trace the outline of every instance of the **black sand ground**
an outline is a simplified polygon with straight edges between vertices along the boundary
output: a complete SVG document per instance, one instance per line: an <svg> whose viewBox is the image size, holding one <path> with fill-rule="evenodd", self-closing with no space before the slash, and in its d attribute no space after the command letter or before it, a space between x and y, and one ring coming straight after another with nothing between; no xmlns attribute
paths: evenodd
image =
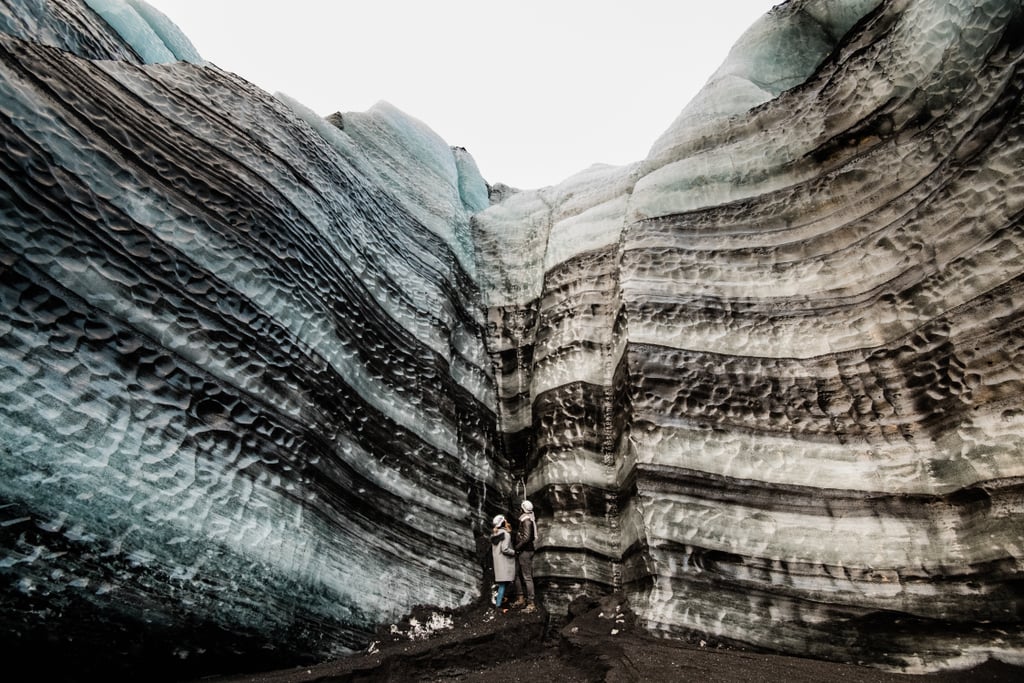
<svg viewBox="0 0 1024 683"><path fill-rule="evenodd" d="M924 675L900 675L865 667L759 653L713 645L656 639L637 628L629 608L615 595L598 600L577 600L566 618L555 620L542 611L528 613L514 608L503 613L485 605L475 605L444 615L451 618L451 627L421 638L411 638L415 624L427 624L435 610L417 609L392 631L382 631L368 652L325 663L279 671L202 679L203 683L287 683L373 681L454 681L488 683L551 683L651 681L694 681L727 683L777 681L796 683L843 681L873 683L987 683L1024 681L1024 668L992 661L970 670Z"/></svg>

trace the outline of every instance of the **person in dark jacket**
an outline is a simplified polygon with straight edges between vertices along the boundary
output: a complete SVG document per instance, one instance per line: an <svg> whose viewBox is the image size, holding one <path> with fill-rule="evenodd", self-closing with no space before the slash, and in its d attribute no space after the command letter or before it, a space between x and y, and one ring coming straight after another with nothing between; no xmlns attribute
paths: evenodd
<svg viewBox="0 0 1024 683"><path fill-rule="evenodd" d="M498 587L494 606L500 610L507 587L515 580L516 566L516 559L512 541L511 527L503 515L498 515L493 518L491 538L494 579Z"/></svg>
<svg viewBox="0 0 1024 683"><path fill-rule="evenodd" d="M535 551L537 536L537 526L532 503L525 499L521 504L519 520L514 545L518 569L518 573L516 577L516 586L519 594L515 606L525 605L525 612L532 612L536 610L535 599L535 591L532 573L532 559Z"/></svg>

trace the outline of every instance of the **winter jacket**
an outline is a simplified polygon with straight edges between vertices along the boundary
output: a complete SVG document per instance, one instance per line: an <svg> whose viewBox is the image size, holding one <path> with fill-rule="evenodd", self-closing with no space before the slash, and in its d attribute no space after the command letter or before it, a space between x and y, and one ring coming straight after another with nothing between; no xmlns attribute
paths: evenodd
<svg viewBox="0 0 1024 683"><path fill-rule="evenodd" d="M520 516L514 544L515 552L534 552L537 533L535 517L532 513L525 513Z"/></svg>
<svg viewBox="0 0 1024 683"><path fill-rule="evenodd" d="M511 540L511 533L504 528L499 527L494 529L491 536L494 577L496 582L514 581L515 577L516 559Z"/></svg>

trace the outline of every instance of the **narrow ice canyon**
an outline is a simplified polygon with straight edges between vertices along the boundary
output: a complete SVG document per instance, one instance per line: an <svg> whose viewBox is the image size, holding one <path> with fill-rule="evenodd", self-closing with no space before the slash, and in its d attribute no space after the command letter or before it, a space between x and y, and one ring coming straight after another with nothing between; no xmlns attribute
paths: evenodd
<svg viewBox="0 0 1024 683"><path fill-rule="evenodd" d="M364 647L372 629L422 603L450 607L475 601L483 587L476 543L491 515L509 511L525 492L537 507L543 535L534 565L541 599L555 613L578 595L622 591L648 631L670 638L697 633L759 649L916 673L969 666L992 658L1024 664L1024 10L1018 0L789 0L758 20L643 160L624 166L592 166L552 187L519 190L487 181L470 154L391 105L321 118L294 100L270 94L204 60L173 22L143 0L0 0L0 641L11 658L61 654L83 669L116 658L126 674L199 675L233 660L254 668L341 656Z"/></svg>

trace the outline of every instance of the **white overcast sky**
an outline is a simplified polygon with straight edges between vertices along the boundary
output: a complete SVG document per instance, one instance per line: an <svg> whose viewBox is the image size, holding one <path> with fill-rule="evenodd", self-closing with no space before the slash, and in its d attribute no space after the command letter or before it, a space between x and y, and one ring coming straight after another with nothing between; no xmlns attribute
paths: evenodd
<svg viewBox="0 0 1024 683"><path fill-rule="evenodd" d="M551 185L594 163L624 164L643 159L651 146L724 59L732 45L749 26L781 0L514 0L500 3L483 0L297 0L271 3L255 0L147 0L182 28L204 58L266 89L287 94L322 115L365 110L383 99L430 126L449 144L465 147L474 157L485 179L526 189Z"/></svg>

